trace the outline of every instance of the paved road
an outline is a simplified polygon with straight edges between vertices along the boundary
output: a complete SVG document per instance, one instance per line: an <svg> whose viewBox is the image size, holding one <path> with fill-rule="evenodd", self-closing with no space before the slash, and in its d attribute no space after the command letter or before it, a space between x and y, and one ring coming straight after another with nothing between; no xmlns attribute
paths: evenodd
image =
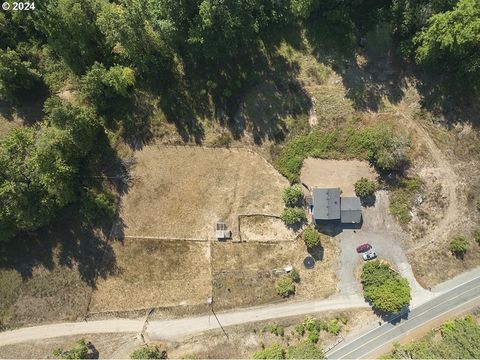
<svg viewBox="0 0 480 360"><path fill-rule="evenodd" d="M351 359L368 358L379 351L382 347L395 341L424 325L444 315L454 311L468 303L478 304L480 300L480 277L477 278L452 289L417 307L412 310L405 316L385 323L377 328L339 347L333 349L326 354L328 359Z"/></svg>

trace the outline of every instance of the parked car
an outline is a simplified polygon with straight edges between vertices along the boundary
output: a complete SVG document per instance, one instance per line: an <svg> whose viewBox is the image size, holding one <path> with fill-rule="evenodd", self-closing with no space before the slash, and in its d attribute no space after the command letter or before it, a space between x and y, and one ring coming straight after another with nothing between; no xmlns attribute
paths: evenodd
<svg viewBox="0 0 480 360"><path fill-rule="evenodd" d="M372 251L367 252L362 255L364 261L366 261L376 258L377 256L376 252L372 250Z"/></svg>
<svg viewBox="0 0 480 360"><path fill-rule="evenodd" d="M371 249L373 247L370 244L366 243L361 245L356 248L357 253L362 253L367 251Z"/></svg>

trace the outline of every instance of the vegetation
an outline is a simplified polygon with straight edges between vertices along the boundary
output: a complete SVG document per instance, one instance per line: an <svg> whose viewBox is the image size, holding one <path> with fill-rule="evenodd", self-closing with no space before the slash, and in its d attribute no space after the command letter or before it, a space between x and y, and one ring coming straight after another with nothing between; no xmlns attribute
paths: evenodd
<svg viewBox="0 0 480 360"><path fill-rule="evenodd" d="M298 181L301 167L304 159L308 157L325 158L345 158L349 159L356 158L369 161L381 171L402 171L408 164L410 143L408 138L397 132L390 123L377 123L367 126L362 126L356 122L343 129L327 132L315 130L306 135L299 135L286 144L276 160L278 170L291 181Z"/></svg>
<svg viewBox="0 0 480 360"><path fill-rule="evenodd" d="M135 350L130 356L131 359L167 359L167 355L166 351L162 351L156 346L145 346Z"/></svg>
<svg viewBox="0 0 480 360"><path fill-rule="evenodd" d="M77 341L76 346L68 350L65 350L61 348L56 348L53 352L53 356L57 358L66 359L84 359L88 358L88 348L84 339L81 339Z"/></svg>
<svg viewBox="0 0 480 360"><path fill-rule="evenodd" d="M290 207L294 207L300 205L301 205L301 201L303 198L303 192L300 186L298 185L294 185L285 189L283 193L283 200L285 204L285 206Z"/></svg>
<svg viewBox="0 0 480 360"><path fill-rule="evenodd" d="M294 208L285 208L282 213L281 216L282 221L287 225L291 226L306 221L306 217L305 210L302 208L296 207Z"/></svg>
<svg viewBox="0 0 480 360"><path fill-rule="evenodd" d="M284 336L284 329L281 325L275 324L269 327L271 328L269 329L271 333L277 336Z"/></svg>
<svg viewBox="0 0 480 360"><path fill-rule="evenodd" d="M318 346L311 342L307 341L303 341L295 345L291 345L284 348L278 344L274 344L262 350L255 352L252 357L255 359L323 359L324 357L323 351Z"/></svg>
<svg viewBox="0 0 480 360"><path fill-rule="evenodd" d="M376 183L367 179L363 177L362 178L355 182L354 186L355 190L355 192L358 197L365 198L372 196L376 190Z"/></svg>
<svg viewBox="0 0 480 360"><path fill-rule="evenodd" d="M321 331L325 331L334 335L338 335L341 331L342 325L346 323L346 319L336 318L328 321L316 319L307 316L302 324L304 331L305 329L309 332L315 332L317 333Z"/></svg>
<svg viewBox="0 0 480 360"><path fill-rule="evenodd" d="M395 343L393 351L381 358L388 359L433 359L437 358L454 359L471 359L480 357L480 327L473 317L470 315L462 319L451 320L446 322L437 330L432 331L420 340L410 343L402 345Z"/></svg>
<svg viewBox="0 0 480 360"><path fill-rule="evenodd" d="M476 230L478 231L475 231L474 236L474 238L478 245L480 246L480 230Z"/></svg>
<svg viewBox="0 0 480 360"><path fill-rule="evenodd" d="M272 344L271 346L259 351L255 352L252 357L254 359L285 359L285 351L281 345L277 344Z"/></svg>
<svg viewBox="0 0 480 360"><path fill-rule="evenodd" d="M451 241L449 245L449 249L454 255L462 257L467 251L469 248L469 241L467 237L462 235L458 235L460 236L455 236Z"/></svg>
<svg viewBox="0 0 480 360"><path fill-rule="evenodd" d="M291 274L289 274L291 278L295 283L299 283L300 281L300 275L299 271L295 268L293 268L293 270L289 273Z"/></svg>
<svg viewBox="0 0 480 360"><path fill-rule="evenodd" d="M285 298L295 293L295 286L294 281L293 281L291 276L286 275L281 277L276 281L275 286L275 287L277 294Z"/></svg>
<svg viewBox="0 0 480 360"><path fill-rule="evenodd" d="M415 204L417 196L421 194L423 185L420 179L416 177L412 178L400 178L390 195L390 210L395 219L402 225L407 225L410 221L412 217L411 212Z"/></svg>
<svg viewBox="0 0 480 360"><path fill-rule="evenodd" d="M320 234L316 229L310 227L306 229L305 230L302 235L302 238L307 248L312 248L316 246L320 243Z"/></svg>
<svg viewBox="0 0 480 360"><path fill-rule="evenodd" d="M378 259L364 264L361 276L361 282L363 287L365 299L372 303L373 308L388 313L397 313L410 303L411 297L410 287L407 280L401 277L390 269L389 264L381 263Z"/></svg>

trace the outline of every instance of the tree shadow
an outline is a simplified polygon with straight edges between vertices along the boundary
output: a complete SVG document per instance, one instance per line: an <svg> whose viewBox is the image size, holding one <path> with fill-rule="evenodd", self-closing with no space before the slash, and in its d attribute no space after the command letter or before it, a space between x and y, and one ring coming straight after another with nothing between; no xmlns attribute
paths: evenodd
<svg viewBox="0 0 480 360"><path fill-rule="evenodd" d="M364 207L374 207L376 202L376 196L377 195L373 194L370 196L366 197L362 197L360 198L361 204Z"/></svg>
<svg viewBox="0 0 480 360"><path fill-rule="evenodd" d="M324 257L324 249L322 245L320 244L318 244L311 248L307 248L307 252L317 261L322 261Z"/></svg>
<svg viewBox="0 0 480 360"><path fill-rule="evenodd" d="M41 120L44 116L43 107L45 100L51 95L48 89L44 84L40 84L30 93L19 96L22 99L12 102L0 101L0 115L9 121L15 121L15 114L22 120L24 125L30 126Z"/></svg>

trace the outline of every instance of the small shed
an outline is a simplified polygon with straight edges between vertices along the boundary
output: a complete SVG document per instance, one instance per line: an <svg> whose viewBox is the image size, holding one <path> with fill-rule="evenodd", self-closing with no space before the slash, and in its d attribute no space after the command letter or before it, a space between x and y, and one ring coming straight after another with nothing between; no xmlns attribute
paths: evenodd
<svg viewBox="0 0 480 360"><path fill-rule="evenodd" d="M231 231L227 229L227 228L226 224L222 222L218 222L216 225L216 236L217 240L223 240L230 239L232 235Z"/></svg>

